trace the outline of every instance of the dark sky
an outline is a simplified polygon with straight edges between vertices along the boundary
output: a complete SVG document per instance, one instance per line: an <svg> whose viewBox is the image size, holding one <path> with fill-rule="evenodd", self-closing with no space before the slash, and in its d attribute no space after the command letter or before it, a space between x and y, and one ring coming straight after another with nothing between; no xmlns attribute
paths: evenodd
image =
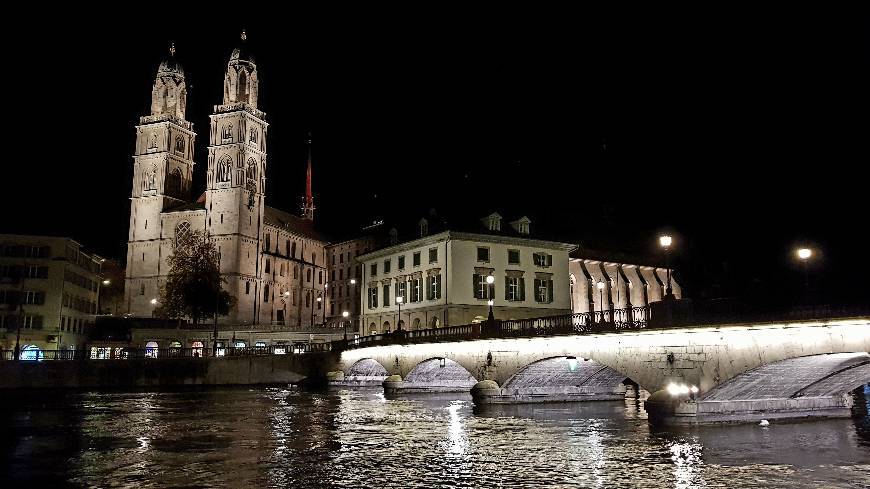
<svg viewBox="0 0 870 489"><path fill-rule="evenodd" d="M846 12L724 11L583 11L427 10L288 10L268 15L187 16L156 6L106 21L102 12L56 12L52 20L21 14L7 41L6 94L15 110L7 112L7 135L26 136L6 165L0 231L69 235L103 255L121 258L125 255L135 123L150 107L150 88L158 64L173 40L189 81L188 116L198 133L195 190L203 191L209 113L221 98L224 67L244 27L260 73L260 105L270 123L267 195L272 206L295 211L304 188L306 131L313 131L317 223L325 232L344 236L387 210L412 216L429 207L456 214L487 201L525 210L539 227L593 248L647 254L654 251L656 233L667 228L678 237L674 254L679 276L694 297L762 294L781 299L792 297L802 278L791 256L795 244L807 242L821 250L810 276L828 301L855 302L869 298L867 165L870 161L870 53L868 17Z"/></svg>

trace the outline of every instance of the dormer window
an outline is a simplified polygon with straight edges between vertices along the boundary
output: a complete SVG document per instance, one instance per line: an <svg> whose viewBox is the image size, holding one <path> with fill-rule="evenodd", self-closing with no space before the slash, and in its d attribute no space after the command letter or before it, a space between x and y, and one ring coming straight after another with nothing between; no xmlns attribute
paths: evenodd
<svg viewBox="0 0 870 489"><path fill-rule="evenodd" d="M493 232L497 232L501 231L501 226L502 216L497 213L493 213L488 216L482 219L483 224L487 230Z"/></svg>
<svg viewBox="0 0 870 489"><path fill-rule="evenodd" d="M424 218L422 218L419 222L420 237L424 237L428 235L428 221Z"/></svg>
<svg viewBox="0 0 870 489"><path fill-rule="evenodd" d="M529 217L524 216L519 219L510 223L513 229L519 234L528 235L530 231L530 221Z"/></svg>

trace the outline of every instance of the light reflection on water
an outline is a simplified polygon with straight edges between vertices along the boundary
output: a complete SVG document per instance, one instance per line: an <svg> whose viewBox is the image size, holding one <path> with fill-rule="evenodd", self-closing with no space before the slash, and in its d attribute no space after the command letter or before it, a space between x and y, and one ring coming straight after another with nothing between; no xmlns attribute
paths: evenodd
<svg viewBox="0 0 870 489"><path fill-rule="evenodd" d="M234 487L641 487L866 487L870 475L870 417L859 418L798 423L773 423L768 427L745 425L655 430L648 425L642 404L636 401L475 407L467 394L445 394L387 397L379 390L337 390L322 393L268 388L211 389L170 392L67 393L20 397L2 408L0 487L68 482L76 486L125 487L215 486Z"/></svg>

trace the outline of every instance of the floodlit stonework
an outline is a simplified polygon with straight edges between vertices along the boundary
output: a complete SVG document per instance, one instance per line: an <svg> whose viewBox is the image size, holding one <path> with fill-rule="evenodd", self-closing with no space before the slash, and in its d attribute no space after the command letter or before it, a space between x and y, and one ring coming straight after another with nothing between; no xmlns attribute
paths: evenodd
<svg viewBox="0 0 870 489"><path fill-rule="evenodd" d="M141 117L137 127L128 244L125 301L128 312L137 317L150 317L159 303L160 289L168 274L167 257L171 255L178 234L203 230L218 249L222 276L228 281L223 285L237 300L228 317L219 318L220 323L268 325L273 328L306 326L323 322L325 309L324 295L327 279L325 240L313 229L314 207L310 190L311 170L309 157L308 188L302 218L268 206L265 201L268 126L265 113L257 108L259 81L256 63L246 48L244 40L231 54L225 73L222 105L216 105L210 119L206 191L195 200L191 200L195 132L192 123L186 120L186 84L184 72L171 49L170 57L160 64L152 92L151 114Z"/></svg>

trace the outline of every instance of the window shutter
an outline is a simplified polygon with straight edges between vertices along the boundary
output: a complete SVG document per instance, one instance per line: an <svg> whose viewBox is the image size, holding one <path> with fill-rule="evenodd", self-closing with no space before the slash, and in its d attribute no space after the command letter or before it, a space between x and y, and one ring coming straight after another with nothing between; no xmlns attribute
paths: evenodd
<svg viewBox="0 0 870 489"><path fill-rule="evenodd" d="M488 284L488 298L490 299L494 299L495 297L495 285L494 283L492 284Z"/></svg>
<svg viewBox="0 0 870 489"><path fill-rule="evenodd" d="M553 292L553 282L554 281L551 280L547 281L548 297L548 303L552 303L554 299Z"/></svg>
<svg viewBox="0 0 870 489"><path fill-rule="evenodd" d="M547 256L547 266L550 267L552 266L552 256L553 255L549 254Z"/></svg>
<svg viewBox="0 0 870 489"><path fill-rule="evenodd" d="M520 276L519 281L520 296L519 300L524 302L525 298L525 295L524 278Z"/></svg>
<svg viewBox="0 0 870 489"><path fill-rule="evenodd" d="M511 300L510 293L510 283L511 279L507 277L505 279L505 300Z"/></svg>
<svg viewBox="0 0 870 489"><path fill-rule="evenodd" d="M441 295L441 275L438 275L437 286L436 298L440 299Z"/></svg>
<svg viewBox="0 0 870 489"><path fill-rule="evenodd" d="M474 297L479 299L480 292L481 275L477 274L473 274L473 291Z"/></svg>

